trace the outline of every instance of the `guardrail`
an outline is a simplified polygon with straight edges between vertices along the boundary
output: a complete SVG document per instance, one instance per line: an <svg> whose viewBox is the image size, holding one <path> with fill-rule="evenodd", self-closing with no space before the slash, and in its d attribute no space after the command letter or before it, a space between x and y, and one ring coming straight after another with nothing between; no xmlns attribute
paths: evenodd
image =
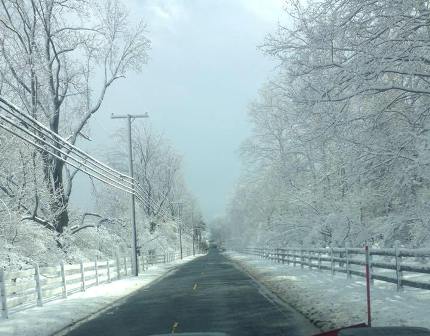
<svg viewBox="0 0 430 336"><path fill-rule="evenodd" d="M370 273L371 285L376 280L392 283L397 285L397 290L401 290L405 286L423 289L430 290L430 266L427 262L430 257L430 249L408 249L400 248L397 243L394 248L370 248L367 256L364 248L311 248L289 249L279 248L275 249L261 248L245 248L241 252L253 255L280 263L294 266L298 265L302 268L307 267L312 270L329 270L333 276L336 272L346 273L347 280L354 276L365 277L365 273L363 269L367 259Z"/></svg>
<svg viewBox="0 0 430 336"><path fill-rule="evenodd" d="M59 265L39 267L36 263L33 267L17 271L9 271L0 267L0 298L1 316L8 319L9 313L26 309L35 306L43 306L44 303L61 298L67 298L68 295L77 292L84 292L87 288L104 283L108 283L131 275L132 271L132 267L131 258L124 256L109 260L97 260L86 262L81 261L79 264L68 264L61 262ZM179 253L175 252L155 255L153 254L139 256L139 269L145 270L152 265L171 262L180 258Z"/></svg>

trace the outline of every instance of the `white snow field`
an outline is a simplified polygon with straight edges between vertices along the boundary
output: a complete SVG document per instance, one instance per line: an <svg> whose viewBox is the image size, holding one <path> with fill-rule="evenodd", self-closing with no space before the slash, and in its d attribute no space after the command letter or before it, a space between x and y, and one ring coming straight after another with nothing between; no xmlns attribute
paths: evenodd
<svg viewBox="0 0 430 336"><path fill-rule="evenodd" d="M367 322L365 283L363 278L353 276L351 280L347 280L345 274L336 274L332 276L330 272L302 269L298 266L284 265L253 256L233 252L229 252L225 254L258 281L267 287L282 299L302 313L318 327L325 331L330 329L358 323ZM404 325L430 328L430 291L405 287L401 292L397 292L395 284L378 281L371 287L372 307L372 326L393 326Z"/></svg>
<svg viewBox="0 0 430 336"><path fill-rule="evenodd" d="M104 284L87 289L87 291L69 295L67 299L58 300L47 303L42 307L36 307L15 313L10 315L8 320L0 319L0 336L46 336L56 334L69 327L84 320L94 314L101 311L110 306L121 303L123 298L131 294L135 291L149 285L164 276L171 271L174 272L177 267L198 257L191 256L166 264L161 264L152 266L137 278L130 277L107 284Z"/></svg>

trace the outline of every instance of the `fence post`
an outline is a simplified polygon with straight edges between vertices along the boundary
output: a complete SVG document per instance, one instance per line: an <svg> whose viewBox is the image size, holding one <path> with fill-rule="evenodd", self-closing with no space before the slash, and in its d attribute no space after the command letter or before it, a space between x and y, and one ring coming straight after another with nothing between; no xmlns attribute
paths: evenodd
<svg viewBox="0 0 430 336"><path fill-rule="evenodd" d="M369 262L369 257L370 255L368 246L366 241L365 248L365 267L366 273L365 271L366 279L366 287L367 307L367 311L368 321L367 325L371 328L371 305L370 286L370 281Z"/></svg>
<svg viewBox="0 0 430 336"><path fill-rule="evenodd" d="M124 264L125 276L129 275L128 274L127 265L127 258L128 257L124 256Z"/></svg>
<svg viewBox="0 0 430 336"><path fill-rule="evenodd" d="M117 276L117 280L120 280L121 278L120 260L118 254L116 254L116 268Z"/></svg>
<svg viewBox="0 0 430 336"><path fill-rule="evenodd" d="M41 288L40 279L39 265L36 263L34 266L35 272L34 276L36 288L37 302L37 306L42 306L43 304L42 292Z"/></svg>
<svg viewBox="0 0 430 336"><path fill-rule="evenodd" d="M110 267L109 260L106 261L107 269L107 280L109 284L111 282Z"/></svg>
<svg viewBox="0 0 430 336"><path fill-rule="evenodd" d="M98 268L97 258L96 257L94 265L95 267L95 276L96 286L99 285L99 281Z"/></svg>
<svg viewBox="0 0 430 336"><path fill-rule="evenodd" d="M346 271L347 279L351 279L350 265L349 260L349 249L348 251L349 244L347 244L345 248L346 267Z"/></svg>
<svg viewBox="0 0 430 336"><path fill-rule="evenodd" d="M397 287L397 291L400 291L402 288L402 276L403 276L401 268L401 264L400 245L398 240L396 240L395 243L394 248L395 246L395 259L396 269Z"/></svg>
<svg viewBox="0 0 430 336"><path fill-rule="evenodd" d="M80 262L81 284L81 291L86 291L85 273L85 270L84 265L82 259Z"/></svg>
<svg viewBox="0 0 430 336"><path fill-rule="evenodd" d="M333 247L330 247L330 251L331 265L331 269L332 277L335 273L334 262L333 250Z"/></svg>
<svg viewBox="0 0 430 336"><path fill-rule="evenodd" d="M166 254L164 252L164 263L166 263Z"/></svg>
<svg viewBox="0 0 430 336"><path fill-rule="evenodd" d="M62 292L63 298L67 298L67 290L66 277L64 263L65 262L61 261L60 266L61 275L62 281Z"/></svg>
<svg viewBox="0 0 430 336"><path fill-rule="evenodd" d="M145 271L145 265L144 258L144 254L141 254L141 258L142 268L142 272Z"/></svg>
<svg viewBox="0 0 430 336"><path fill-rule="evenodd" d="M8 314L7 299L5 281L5 273L3 268L1 266L0 268L0 288L1 308L1 316L6 319L8 318Z"/></svg>

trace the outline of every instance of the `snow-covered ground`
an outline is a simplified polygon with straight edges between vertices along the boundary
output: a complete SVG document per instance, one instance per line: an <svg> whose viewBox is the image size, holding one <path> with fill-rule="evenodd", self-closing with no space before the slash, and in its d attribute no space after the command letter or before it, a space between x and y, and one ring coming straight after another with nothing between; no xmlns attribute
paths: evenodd
<svg viewBox="0 0 430 336"><path fill-rule="evenodd" d="M305 269L301 269L300 266L284 265L255 257L228 251L227 256L234 260L242 268L288 303L304 314L317 326L324 330L367 321L364 278L354 277L348 281L344 273L332 276L330 272ZM376 280L371 289L373 325L378 326L387 325L391 326L400 325L418 326L430 328L429 314L430 310L430 291L409 288L405 288L402 292L397 292L395 285Z"/></svg>
<svg viewBox="0 0 430 336"><path fill-rule="evenodd" d="M182 264L190 261L196 258L191 256L168 264L162 264L153 266L137 278L128 278L117 281L111 283L89 288L86 292L82 292L70 295L67 299L63 299L47 303L42 307L37 307L16 313L11 315L7 321L0 318L0 336L47 336L58 332L69 326L79 322L92 314L96 313L112 305L121 303L121 299L139 289L149 285L169 272L174 270Z"/></svg>

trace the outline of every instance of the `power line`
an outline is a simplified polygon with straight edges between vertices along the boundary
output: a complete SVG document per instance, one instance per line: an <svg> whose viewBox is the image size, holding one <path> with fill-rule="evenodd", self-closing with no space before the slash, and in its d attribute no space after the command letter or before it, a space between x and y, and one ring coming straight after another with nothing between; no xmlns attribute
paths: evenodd
<svg viewBox="0 0 430 336"><path fill-rule="evenodd" d="M88 154L68 142L60 136L33 118L20 111L17 107L0 97L0 102L10 108L8 109L1 105L0 108L15 118L26 127L20 125L16 123L11 119L0 115L0 118L7 123L25 133L37 142L33 141L0 123L0 127L13 134L22 140L43 151L84 173L106 184L130 194L133 193L139 201L153 208L158 207L154 199L131 177L117 171L92 157ZM30 128L42 136L46 136L55 143L55 145L47 140L29 131ZM159 213L168 219L174 219L166 213L162 208ZM145 194L146 197L133 189L133 181L138 189ZM41 145L51 146L52 151ZM67 160L72 159L76 164Z"/></svg>
<svg viewBox="0 0 430 336"><path fill-rule="evenodd" d="M73 152L73 154L79 156L85 160L90 160L93 164L98 166L104 171L113 175L117 175L117 177L123 178L131 180L132 178L112 168L92 157L88 154L72 144L67 141L57 134L35 119L26 114L21 111L16 107L2 98L0 96L0 102L6 105L10 109L6 109L4 106L0 105L0 108L20 121L25 125L30 127L36 131L50 137L50 139L62 147L67 149L69 152Z"/></svg>
<svg viewBox="0 0 430 336"><path fill-rule="evenodd" d="M87 168L94 173L99 175L105 178L118 185L119 187L126 188L128 192L133 192L132 188L105 175L101 173L94 168L68 154L61 149L58 148L36 135L32 133L23 127L19 125L17 125L10 119L1 115L0 114L0 119L8 123L14 127L25 133L36 140L50 147L56 152L49 150L44 147L43 146L31 141L26 141L44 151L49 153L63 162L68 164L79 170L84 172L88 174L88 171L81 169L83 168L72 164L66 159L70 159L82 166ZM56 153L57 152L64 155L63 157ZM25 137L22 136L21 138L23 141ZM91 176L98 178L94 175Z"/></svg>
<svg viewBox="0 0 430 336"><path fill-rule="evenodd" d="M130 191L119 186L111 183L96 175L89 172L75 164L66 161L65 159L51 151L50 151L44 147L36 143L31 140L26 138L20 134L8 127L1 123L0 122L0 127L14 135L24 141L30 144L35 147L40 149L56 158L81 171L88 175L93 177L100 181L112 186L113 187L120 190L130 193Z"/></svg>
<svg viewBox="0 0 430 336"><path fill-rule="evenodd" d="M0 105L0 108L7 113L11 115L25 125L43 136L47 136L51 140L57 145L61 146L61 149L49 142L45 139L38 137L21 126L17 125L10 120L5 120L8 122L42 143L50 147L64 155L66 159L62 158L51 151L48 153L68 164L70 163L66 160L69 158L98 174L100 174L114 183L118 183L122 188L132 189L133 181L140 191L146 194L147 199L143 200L141 195L135 194L139 196L139 200L155 209L160 206L150 197L149 193L140 186L133 178L115 170L101 162L97 160L78 148L65 140L60 136L33 118L22 112L12 104L1 97L0 98L0 102L7 106L10 109L6 109L4 106ZM171 220L174 219L163 209L159 209L159 214ZM96 168L100 169L111 176L102 175ZM77 169L87 174L87 171L73 165ZM84 160L84 163L74 157L75 156ZM39 149L44 150L46 149L38 145ZM113 181L119 178L121 182ZM97 168L90 167L87 165L91 165ZM61 150L65 148L67 151ZM127 190L131 192L133 190Z"/></svg>

